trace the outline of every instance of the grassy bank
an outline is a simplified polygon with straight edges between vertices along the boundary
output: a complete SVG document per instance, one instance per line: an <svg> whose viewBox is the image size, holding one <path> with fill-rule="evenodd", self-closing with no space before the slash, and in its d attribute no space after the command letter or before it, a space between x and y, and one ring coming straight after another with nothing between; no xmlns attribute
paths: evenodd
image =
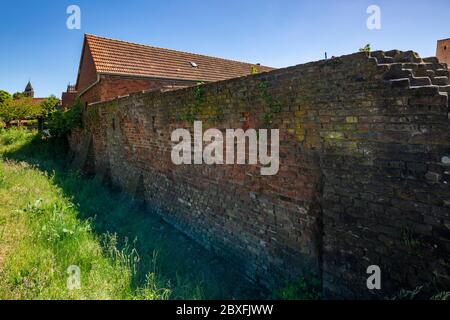
<svg viewBox="0 0 450 320"><path fill-rule="evenodd" d="M124 195L107 189L94 179L87 179L67 166L65 141L43 141L37 133L14 129L0 131L0 299L206 299L260 298L264 295L260 289L252 286L226 262L215 256L165 223L157 216L143 209ZM67 290L68 266L77 265L81 271L81 290Z"/></svg>
<svg viewBox="0 0 450 320"><path fill-rule="evenodd" d="M25 162L18 162L2 159L0 165L0 299L166 299L170 293L167 289L157 286L156 274L149 274L146 284L140 288L133 288L133 277L137 261L136 253L126 248L119 250L116 245L117 240L114 235L106 235L99 237L93 234L90 220L79 220L77 207L55 182L53 176ZM36 134L14 129L0 133L0 153L4 155L13 154L36 139ZM68 290L67 283L69 275L66 270L73 264L81 269L81 290Z"/></svg>

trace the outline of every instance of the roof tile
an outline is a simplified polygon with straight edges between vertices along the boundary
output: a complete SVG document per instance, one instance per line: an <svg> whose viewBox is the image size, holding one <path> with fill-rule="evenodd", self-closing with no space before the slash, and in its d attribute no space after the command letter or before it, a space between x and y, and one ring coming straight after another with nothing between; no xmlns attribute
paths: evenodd
<svg viewBox="0 0 450 320"><path fill-rule="evenodd" d="M216 81L239 77L251 74L252 66L256 66L259 72L264 72L274 70L273 68L218 58L149 46L137 44L90 35L85 35L86 44L90 47L97 73L106 73L141 76L160 78L203 81ZM192 62L198 66L193 67Z"/></svg>

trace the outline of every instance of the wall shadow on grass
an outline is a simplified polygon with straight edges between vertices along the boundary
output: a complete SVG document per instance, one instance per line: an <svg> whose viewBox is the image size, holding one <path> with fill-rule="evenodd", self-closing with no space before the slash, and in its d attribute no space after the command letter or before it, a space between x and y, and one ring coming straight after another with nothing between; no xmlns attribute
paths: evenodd
<svg viewBox="0 0 450 320"><path fill-rule="evenodd" d="M100 237L106 234L117 234L118 249L135 248L139 257L133 283L137 287L144 285L147 274L156 273L159 285L172 289L171 299L259 299L268 297L268 292L248 282L243 275L237 272L233 265L210 252L197 243L166 223L161 218L126 195L108 188L94 178L89 179L79 172L71 170L67 155L68 148L66 139L55 139L44 141L36 135L31 141L19 149L5 154L4 157L17 161L24 161L37 167L52 176L54 182L62 191L65 196L71 199L77 205L80 219L92 221L93 231Z"/></svg>

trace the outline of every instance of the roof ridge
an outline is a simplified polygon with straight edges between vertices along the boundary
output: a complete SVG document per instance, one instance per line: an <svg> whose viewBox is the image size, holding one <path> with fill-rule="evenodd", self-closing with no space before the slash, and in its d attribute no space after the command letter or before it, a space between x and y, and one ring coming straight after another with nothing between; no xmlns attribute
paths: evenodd
<svg viewBox="0 0 450 320"><path fill-rule="evenodd" d="M185 53L183 54L198 56L206 58L211 58L224 61L228 61L245 65L253 65L255 66L259 64L258 63L254 63L246 62L230 59L213 56L208 55L204 54L195 53L179 50L170 49L149 45L141 44L133 42L105 37L86 33L85 36L86 38L89 37L100 39L101 39L134 45L146 48L153 48L155 49L167 51L175 53ZM271 67L263 65L258 65L261 66L262 67L276 69Z"/></svg>

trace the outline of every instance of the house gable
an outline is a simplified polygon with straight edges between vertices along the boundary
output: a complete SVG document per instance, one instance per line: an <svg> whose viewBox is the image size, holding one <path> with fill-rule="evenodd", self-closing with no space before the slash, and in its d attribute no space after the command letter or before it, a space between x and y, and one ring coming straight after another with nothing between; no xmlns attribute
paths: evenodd
<svg viewBox="0 0 450 320"><path fill-rule="evenodd" d="M90 49L89 44L85 39L83 47L82 55L80 61L77 82L76 87L76 91L81 95L85 90L91 86L96 82L98 78L97 76L97 72L93 57Z"/></svg>

